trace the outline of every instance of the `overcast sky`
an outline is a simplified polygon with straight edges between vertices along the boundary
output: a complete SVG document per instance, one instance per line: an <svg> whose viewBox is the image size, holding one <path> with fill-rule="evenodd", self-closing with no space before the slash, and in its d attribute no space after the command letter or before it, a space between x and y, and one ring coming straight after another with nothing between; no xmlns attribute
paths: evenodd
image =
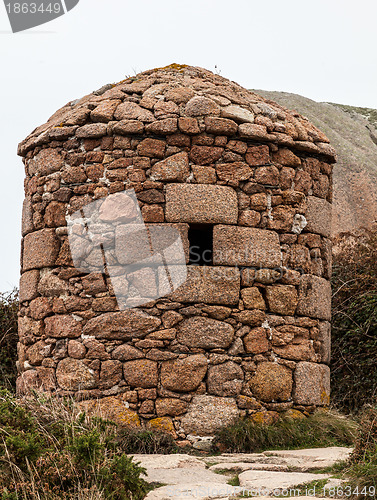
<svg viewBox="0 0 377 500"><path fill-rule="evenodd" d="M2 234L0 280L0 293L18 286L19 272L20 225L24 177L23 164L16 154L17 144L37 126L46 122L49 116L68 101L81 97L106 83L119 81L138 72L174 62L199 66L214 70L246 87L297 93L318 101L326 101L377 108L377 32L376 28L377 4L376 0L318 0L314 1L296 0L80 0L78 6L57 20L26 32L11 34L4 4L0 4L1 112L1 183L0 206Z"/></svg>

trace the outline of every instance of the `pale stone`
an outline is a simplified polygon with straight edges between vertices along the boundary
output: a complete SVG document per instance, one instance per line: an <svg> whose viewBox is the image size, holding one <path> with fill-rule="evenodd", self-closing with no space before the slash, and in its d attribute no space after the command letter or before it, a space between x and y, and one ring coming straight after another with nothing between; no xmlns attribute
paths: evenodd
<svg viewBox="0 0 377 500"><path fill-rule="evenodd" d="M294 376L295 381L294 400L296 404L311 405L315 405L319 406L329 404L330 396L330 368L325 365L306 362L301 362L297 364Z"/></svg>
<svg viewBox="0 0 377 500"><path fill-rule="evenodd" d="M330 203L324 199L313 196L308 196L307 201L308 206L305 215L307 223L305 229L307 232L316 233L330 238L331 234L332 208Z"/></svg>
<svg viewBox="0 0 377 500"><path fill-rule="evenodd" d="M151 172L151 179L155 180L170 181L184 181L189 174L189 163L188 156L186 152L182 152L169 157L166 159L153 165Z"/></svg>
<svg viewBox="0 0 377 500"><path fill-rule="evenodd" d="M204 302L208 304L231 305L237 305L239 297L240 278L240 274L239 270L235 268L223 267L197 266L187 266L187 277L185 281L176 291L169 295L169 299L179 302Z"/></svg>
<svg viewBox="0 0 377 500"><path fill-rule="evenodd" d="M236 192L231 188L226 186L222 186L191 184L171 184L166 186L166 198L165 217L168 222L209 223L213 224L217 223L232 224L236 224L238 217L238 202Z"/></svg>
<svg viewBox="0 0 377 500"><path fill-rule="evenodd" d="M181 424L186 434L190 434L204 436L213 435L216 430L223 426L231 424L240 415L234 398L227 398L204 395L194 396L194 397L189 407L188 411L181 420Z"/></svg>
<svg viewBox="0 0 377 500"><path fill-rule="evenodd" d="M240 123L246 122L253 123L254 121L254 114L250 111L237 105L229 105L221 109L221 116L229 119L234 120Z"/></svg>
<svg viewBox="0 0 377 500"><path fill-rule="evenodd" d="M125 310L125 311L103 314L88 321L83 330L84 335L89 335L104 339L117 339L121 340L135 338L142 338L149 333L157 329L161 322L159 318L155 317L136 309Z"/></svg>
<svg viewBox="0 0 377 500"><path fill-rule="evenodd" d="M92 370L81 361L76 359L66 358L59 362L56 372L57 382L62 389L69 390L75 390L73 391L95 388L98 382L97 378Z"/></svg>
<svg viewBox="0 0 377 500"><path fill-rule="evenodd" d="M235 363L230 361L219 365L211 366L208 371L207 384L208 393L219 396L232 397L238 396L241 390L244 376L241 367Z"/></svg>
<svg viewBox="0 0 377 500"><path fill-rule="evenodd" d="M214 227L213 236L213 246L214 252L213 259L214 265L248 266L269 267L273 268L281 265L282 258L279 239L278 235L274 232L262 229L244 227L219 225Z"/></svg>
<svg viewBox="0 0 377 500"><path fill-rule="evenodd" d="M296 312L298 315L305 316L327 320L331 320L331 286L330 282L320 277L309 275L302 275L300 279L299 292L299 298Z"/></svg>
<svg viewBox="0 0 377 500"><path fill-rule="evenodd" d="M177 340L181 343L190 347L194 347L207 349L218 348L226 348L230 346L234 337L234 329L230 324L209 318L199 317L191 317L181 322L178 327Z"/></svg>

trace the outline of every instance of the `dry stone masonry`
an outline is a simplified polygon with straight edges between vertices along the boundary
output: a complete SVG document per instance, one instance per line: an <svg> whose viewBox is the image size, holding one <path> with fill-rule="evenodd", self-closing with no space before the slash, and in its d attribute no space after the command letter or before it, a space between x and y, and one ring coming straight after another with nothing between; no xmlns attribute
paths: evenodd
<svg viewBox="0 0 377 500"><path fill-rule="evenodd" d="M181 440L190 435L209 435L238 416L263 412L310 411L329 402L331 246L330 242L332 171L335 154L326 137L303 117L204 69L174 65L143 73L114 85L109 85L77 101L68 103L19 145L19 153L24 159L26 174L24 203L18 358L18 392L22 394L35 387L60 395L74 395L86 409L100 410L121 423L165 429ZM178 228L186 255L188 279L171 294L137 307L119 310L112 282L107 272L84 272L74 267L68 241L66 215L108 195L131 189L135 190L145 224ZM134 288L144 291L151 276L140 271L129 277ZM108 221L121 216L110 206L100 208Z"/></svg>

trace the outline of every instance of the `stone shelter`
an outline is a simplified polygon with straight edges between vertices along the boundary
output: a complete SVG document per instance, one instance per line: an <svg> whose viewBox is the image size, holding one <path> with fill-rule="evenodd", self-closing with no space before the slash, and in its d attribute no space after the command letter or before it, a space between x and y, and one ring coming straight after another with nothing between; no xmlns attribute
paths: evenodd
<svg viewBox="0 0 377 500"><path fill-rule="evenodd" d="M331 232L332 169L337 157L326 136L302 116L265 99L220 76L200 68L176 65L147 71L67 104L19 145L26 171L22 234L18 363L18 392L22 394L35 387L59 395L74 395L86 409L102 409L119 422L165 429L181 440L193 434L205 436L239 416L264 412L309 411L329 403ZM127 275L129 290L138 290L151 299L133 307L121 308L114 291L116 279L104 270L79 269L73 261L67 225L67 215L84 209L91 203L130 190L135 191L141 215L149 232L157 226L175 228L180 234L188 278L171 292L156 298L146 292L152 278L139 270ZM115 247L107 255L120 261L120 251ZM110 221L118 218L109 208Z"/></svg>

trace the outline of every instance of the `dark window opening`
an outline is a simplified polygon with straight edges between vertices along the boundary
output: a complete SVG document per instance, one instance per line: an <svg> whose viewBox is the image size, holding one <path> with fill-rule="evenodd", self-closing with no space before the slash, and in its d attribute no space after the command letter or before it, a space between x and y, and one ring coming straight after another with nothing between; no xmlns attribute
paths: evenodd
<svg viewBox="0 0 377 500"><path fill-rule="evenodd" d="M188 237L190 246L189 251L189 265L212 265L213 255L213 226L208 224L194 224L189 227Z"/></svg>

